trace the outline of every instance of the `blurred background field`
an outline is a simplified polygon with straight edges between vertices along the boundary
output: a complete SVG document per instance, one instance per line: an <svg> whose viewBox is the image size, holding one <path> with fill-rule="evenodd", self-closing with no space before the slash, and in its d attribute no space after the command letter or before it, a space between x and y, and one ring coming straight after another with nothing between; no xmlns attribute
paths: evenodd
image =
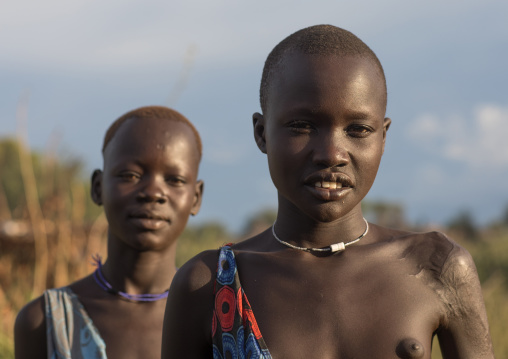
<svg viewBox="0 0 508 359"><path fill-rule="evenodd" d="M93 204L88 196L89 184L83 173L83 163L78 159L60 160L52 151L40 152L29 151L21 138L2 138L0 145L0 358L13 358L13 327L16 314L25 303L42 293L45 288L62 286L93 271L90 256L96 252L106 257L105 239L107 224L100 208ZM469 211L458 213L440 228L430 228L428 224L409 223L405 218L403 204L396 203L367 201L364 205L364 211L369 220L382 225L407 228L419 231L433 229L444 231L469 250L474 257L482 284L496 355L500 358L508 358L508 270L508 209L495 220L485 225L478 226ZM276 212L272 209L260 209L234 233L223 224L218 222L191 223L180 238L177 261L178 266L202 250L216 248L227 242L234 242L261 231L273 223ZM441 358L437 343L434 347L433 358Z"/></svg>

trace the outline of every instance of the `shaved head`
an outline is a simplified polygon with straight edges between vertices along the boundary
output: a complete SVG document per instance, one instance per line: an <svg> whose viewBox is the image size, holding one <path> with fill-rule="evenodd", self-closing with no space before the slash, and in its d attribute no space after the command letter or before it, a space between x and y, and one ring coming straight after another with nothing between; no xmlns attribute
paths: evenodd
<svg viewBox="0 0 508 359"><path fill-rule="evenodd" d="M290 35L280 42L270 53L265 63L262 75L260 90L260 103L263 113L266 112L271 82L290 55L294 54L317 55L327 56L331 55L340 56L355 56L371 59L379 70L379 74L382 78L385 88L385 96L386 94L386 81L383 69L379 60L373 51L361 40L357 36L346 30L330 25L317 25L302 29Z"/></svg>

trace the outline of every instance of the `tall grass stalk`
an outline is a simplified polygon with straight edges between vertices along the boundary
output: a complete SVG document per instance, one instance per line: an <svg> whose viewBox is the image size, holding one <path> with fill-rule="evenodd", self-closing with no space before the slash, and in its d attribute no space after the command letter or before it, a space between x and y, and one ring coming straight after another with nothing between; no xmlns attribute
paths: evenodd
<svg viewBox="0 0 508 359"><path fill-rule="evenodd" d="M44 219L39 200L39 198L30 150L26 139L27 135L26 127L28 103L26 95L19 103L17 113L19 149L19 155L21 175L25 194L27 209L33 232L35 255L35 264L33 282L31 297L39 295L46 289L46 285L48 266L48 248L47 233Z"/></svg>

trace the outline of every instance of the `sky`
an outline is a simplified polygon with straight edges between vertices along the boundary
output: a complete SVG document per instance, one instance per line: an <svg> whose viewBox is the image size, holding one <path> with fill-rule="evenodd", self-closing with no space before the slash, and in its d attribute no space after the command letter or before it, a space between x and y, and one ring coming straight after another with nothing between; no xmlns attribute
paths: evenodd
<svg viewBox="0 0 508 359"><path fill-rule="evenodd" d="M200 131L205 149L199 177L205 181L205 192L201 212L191 223L220 221L233 230L240 230L248 218L266 208L276 208L276 191L271 182L265 156L254 145L251 114L259 110L258 91L262 68L267 55L276 44L294 31L314 24L332 24L352 31L375 51L384 67L388 86L387 116L393 118L377 180L366 199L402 203L409 220L421 223L445 224L462 211L470 211L479 225L499 219L508 205L508 70L508 2L503 0L463 1L449 0L418 2L404 0L361 1L316 0L312 1L258 0L254 2L223 0L207 1L97 0L1 0L0 12L0 137L15 136L18 129L16 111L20 102L28 105L27 134L30 147L42 151L55 147L62 158L82 158L88 172L102 166L100 150L105 131L111 122L127 111L145 105L166 105L176 109L190 119Z"/></svg>

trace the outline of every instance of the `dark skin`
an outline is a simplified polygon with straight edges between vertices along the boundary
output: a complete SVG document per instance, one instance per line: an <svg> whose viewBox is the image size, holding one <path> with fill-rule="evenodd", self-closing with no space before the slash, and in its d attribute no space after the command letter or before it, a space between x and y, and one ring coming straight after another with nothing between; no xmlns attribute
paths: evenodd
<svg viewBox="0 0 508 359"><path fill-rule="evenodd" d="M288 248L275 240L270 229L233 247L243 288L249 300L261 332L273 358L430 358L432 337L437 333L444 358L493 358L486 315L474 262L465 250L440 233L413 233L389 229L371 224L367 235L341 253L323 256ZM360 204L374 181L383 151L390 119L385 118L386 96L379 70L368 58L290 54L271 85L266 113L253 115L255 140L260 150L267 155L271 176L278 192L279 207L275 231L280 238L296 246L321 248L338 242L348 242L362 234L365 228ZM168 300L164 325L163 358L212 358L211 328L214 286L218 251L207 251L194 258L181 269L173 281Z"/></svg>
<svg viewBox="0 0 508 359"><path fill-rule="evenodd" d="M106 148L104 155L104 169L95 171L92 178L92 197L97 204L103 205L108 221L108 257L103 267L104 275L114 288L131 294L152 293L161 293L168 289L175 273L175 255L177 239L185 227L189 216L197 213L200 207L204 182L197 180L199 161L199 155L194 135L187 124L173 120L129 119L120 128ZM77 294L105 343L108 358L160 358L161 337L166 299L148 303L132 302L103 291L90 275L69 285L73 292ZM15 354L17 359L46 358L46 340L43 296L24 306L15 323Z"/></svg>

